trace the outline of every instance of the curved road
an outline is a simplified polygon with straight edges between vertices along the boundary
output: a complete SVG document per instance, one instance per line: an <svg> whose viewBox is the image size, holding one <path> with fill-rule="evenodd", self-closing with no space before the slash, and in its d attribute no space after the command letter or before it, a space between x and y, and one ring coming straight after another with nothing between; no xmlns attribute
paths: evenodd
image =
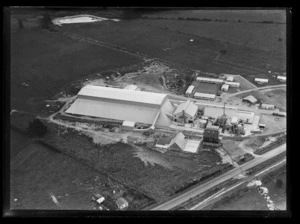
<svg viewBox="0 0 300 224"><path fill-rule="evenodd" d="M244 173L247 170L269 159L281 153L286 151L286 144L284 144L266 153L261 156L254 159L246 163L227 172L211 180L192 189L191 190L180 195L151 209L152 210L169 210L177 206L191 198L203 193L208 190L212 188L225 181Z"/></svg>

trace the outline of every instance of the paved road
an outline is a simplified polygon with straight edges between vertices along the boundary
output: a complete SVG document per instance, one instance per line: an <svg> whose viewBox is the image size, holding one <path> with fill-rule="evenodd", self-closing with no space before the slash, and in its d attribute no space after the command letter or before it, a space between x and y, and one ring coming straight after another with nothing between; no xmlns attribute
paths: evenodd
<svg viewBox="0 0 300 224"><path fill-rule="evenodd" d="M252 160L247 163L235 168L220 176L203 184L196 187L187 192L180 195L175 198L172 199L151 209L152 210L169 210L177 206L191 198L203 193L208 190L212 188L225 181L237 176L247 170L273 157L285 151L286 151L286 144L284 144L268 152L263 155Z"/></svg>

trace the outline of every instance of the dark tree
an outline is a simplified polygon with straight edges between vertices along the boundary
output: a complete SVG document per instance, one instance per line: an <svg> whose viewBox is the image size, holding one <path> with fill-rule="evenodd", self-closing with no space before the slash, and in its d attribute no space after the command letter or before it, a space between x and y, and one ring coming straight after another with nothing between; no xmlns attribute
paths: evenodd
<svg viewBox="0 0 300 224"><path fill-rule="evenodd" d="M281 42L282 40L282 38L279 38L278 41Z"/></svg>
<svg viewBox="0 0 300 224"><path fill-rule="evenodd" d="M277 179L276 181L276 185L278 188L282 188L283 184L283 181L281 179Z"/></svg>
<svg viewBox="0 0 300 224"><path fill-rule="evenodd" d="M46 29L48 29L50 24L51 24L51 20L50 16L48 12L46 12L45 14L44 12L41 22L41 28Z"/></svg>
<svg viewBox="0 0 300 224"><path fill-rule="evenodd" d="M30 122L28 127L27 129L28 133L32 135L33 136L39 137L43 137L47 132L47 127L37 118L36 118L31 122Z"/></svg>
<svg viewBox="0 0 300 224"><path fill-rule="evenodd" d="M225 54L227 53L227 50L223 49L225 50L220 50L220 53Z"/></svg>

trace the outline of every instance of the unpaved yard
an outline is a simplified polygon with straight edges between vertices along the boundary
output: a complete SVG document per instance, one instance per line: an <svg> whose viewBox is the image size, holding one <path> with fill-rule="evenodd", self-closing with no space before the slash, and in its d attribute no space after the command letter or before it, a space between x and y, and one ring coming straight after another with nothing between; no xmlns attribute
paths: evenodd
<svg viewBox="0 0 300 224"><path fill-rule="evenodd" d="M259 123L265 124L266 126L263 132L263 134L270 134L274 132L279 131L286 129L286 117L277 117L272 115L268 115L262 114L264 115L261 115Z"/></svg>
<svg viewBox="0 0 300 224"><path fill-rule="evenodd" d="M239 146L239 142L234 141L230 140L224 140L222 141L223 145L222 148L228 153L233 160L234 160L238 159L241 155L245 154L245 151L240 147Z"/></svg>

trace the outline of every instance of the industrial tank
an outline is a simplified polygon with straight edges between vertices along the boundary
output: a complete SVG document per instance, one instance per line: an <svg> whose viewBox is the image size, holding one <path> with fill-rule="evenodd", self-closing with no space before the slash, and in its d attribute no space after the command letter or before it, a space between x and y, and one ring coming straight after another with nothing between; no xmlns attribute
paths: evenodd
<svg viewBox="0 0 300 224"><path fill-rule="evenodd" d="M199 121L199 127L201 128L205 128L207 124L207 120L202 119L200 120Z"/></svg>

